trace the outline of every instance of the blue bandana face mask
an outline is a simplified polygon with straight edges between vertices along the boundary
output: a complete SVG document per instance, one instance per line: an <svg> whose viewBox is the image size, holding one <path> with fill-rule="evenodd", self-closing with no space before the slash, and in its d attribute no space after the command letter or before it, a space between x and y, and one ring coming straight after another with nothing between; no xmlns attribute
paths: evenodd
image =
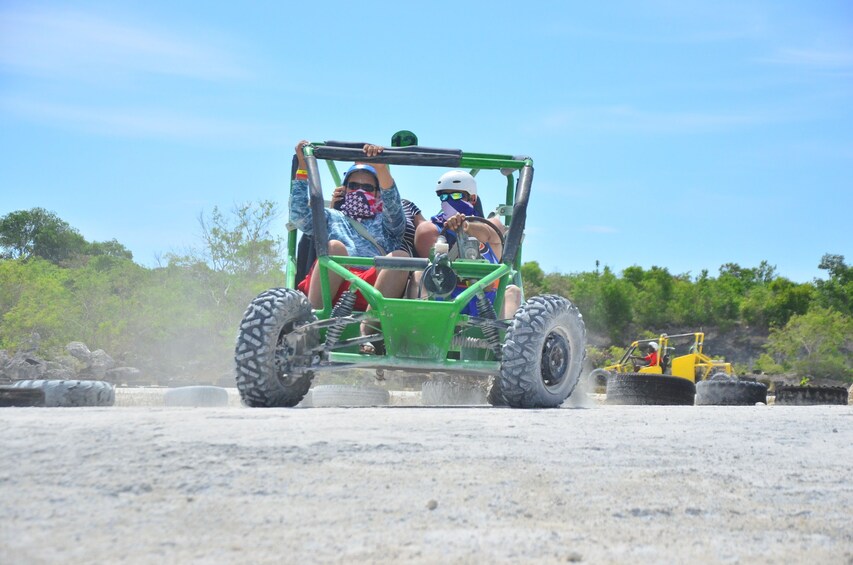
<svg viewBox="0 0 853 565"><path fill-rule="evenodd" d="M469 216L474 215L474 206L468 202L461 200L453 200L449 199L441 203L442 214L447 218L459 213Z"/></svg>

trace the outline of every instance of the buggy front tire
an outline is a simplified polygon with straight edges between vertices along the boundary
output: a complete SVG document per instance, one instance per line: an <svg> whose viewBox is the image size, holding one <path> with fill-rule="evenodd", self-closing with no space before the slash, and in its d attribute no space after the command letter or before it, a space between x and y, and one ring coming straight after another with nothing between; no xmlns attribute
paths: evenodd
<svg viewBox="0 0 853 565"><path fill-rule="evenodd" d="M235 351L236 383L243 403L250 407L292 407L297 405L308 392L314 373L306 368L310 365L314 349L319 343L319 333L317 329L300 330L300 327L313 322L317 319L306 296L297 290L281 288L275 288L262 293L250 303L241 322Z"/></svg>
<svg viewBox="0 0 853 565"><path fill-rule="evenodd" d="M560 406L573 392L580 378L585 354L585 328L582 317L576 306L566 299L555 295L543 295L530 298L518 309L507 331L502 353L500 371L494 383L511 408L550 408Z"/></svg>
<svg viewBox="0 0 853 565"><path fill-rule="evenodd" d="M606 397L607 404L626 405L693 405L696 388L693 382L683 378L665 375L642 373L615 373L607 380Z"/></svg>

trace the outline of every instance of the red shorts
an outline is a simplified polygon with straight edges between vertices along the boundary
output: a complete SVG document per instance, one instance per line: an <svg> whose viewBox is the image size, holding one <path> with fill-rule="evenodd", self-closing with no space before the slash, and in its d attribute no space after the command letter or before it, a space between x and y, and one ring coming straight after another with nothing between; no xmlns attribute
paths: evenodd
<svg viewBox="0 0 853 565"><path fill-rule="evenodd" d="M375 285L378 274L376 267L371 267L366 270L354 267L348 267L347 269L361 279L366 281L371 285ZM315 262L305 279L298 283L297 288L308 296L310 285L310 281L313 271L316 266L317 262ZM356 301L354 306L354 310L359 311L364 311L368 308L368 303L361 293L356 290ZM350 281L344 280L333 297L333 305L338 301L342 293L350 288Z"/></svg>

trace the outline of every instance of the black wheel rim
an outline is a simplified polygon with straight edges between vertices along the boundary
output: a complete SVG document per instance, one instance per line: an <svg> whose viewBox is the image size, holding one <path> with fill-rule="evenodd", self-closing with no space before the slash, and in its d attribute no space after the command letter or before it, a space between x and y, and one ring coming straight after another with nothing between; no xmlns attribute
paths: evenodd
<svg viewBox="0 0 853 565"><path fill-rule="evenodd" d="M544 344L541 365L542 382L547 386L556 386L565 378L568 368L571 355L570 345L567 339L560 333L552 332L547 337Z"/></svg>
<svg viewBox="0 0 853 565"><path fill-rule="evenodd" d="M274 359L276 375L279 379L285 379L291 371L292 362L297 352L294 349L288 342L287 337L294 330L294 323L291 322L284 325L279 334L276 346Z"/></svg>

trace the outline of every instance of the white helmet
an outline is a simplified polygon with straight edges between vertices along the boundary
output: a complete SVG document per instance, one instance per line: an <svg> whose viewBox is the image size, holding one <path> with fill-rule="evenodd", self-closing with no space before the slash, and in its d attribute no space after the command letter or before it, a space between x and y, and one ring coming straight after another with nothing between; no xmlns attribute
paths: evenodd
<svg viewBox="0 0 853 565"><path fill-rule="evenodd" d="M656 351L657 351L659 347L657 343L655 342L651 342L648 344L650 348Z"/></svg>
<svg viewBox="0 0 853 565"><path fill-rule="evenodd" d="M455 170L443 174L439 179L436 186L436 192L447 191L455 191L466 192L471 195L477 195L477 189L476 181L472 175L464 171L459 170Z"/></svg>

